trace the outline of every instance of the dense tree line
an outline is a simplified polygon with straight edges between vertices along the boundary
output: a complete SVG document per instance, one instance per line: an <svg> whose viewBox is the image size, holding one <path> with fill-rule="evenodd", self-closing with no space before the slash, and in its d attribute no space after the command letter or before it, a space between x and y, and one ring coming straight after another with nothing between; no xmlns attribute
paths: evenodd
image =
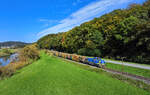
<svg viewBox="0 0 150 95"><path fill-rule="evenodd" d="M120 59L124 58L124 60L129 61L150 64L150 0L147 0L143 5L135 4L130 5L127 9L121 10L122 9L115 10L112 12L104 15L98 18L96 18L88 22L86 22L76 27L69 31L62 33L54 34L50 34L40 39L37 43L39 47L39 48L46 49L51 49L64 52L82 54L80 55L95 56L99 56L103 57L116 59Z"/></svg>

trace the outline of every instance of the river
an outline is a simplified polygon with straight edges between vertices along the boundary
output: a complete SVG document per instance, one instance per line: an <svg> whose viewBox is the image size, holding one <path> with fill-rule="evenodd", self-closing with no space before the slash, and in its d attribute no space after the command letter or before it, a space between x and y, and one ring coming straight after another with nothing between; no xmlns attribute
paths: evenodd
<svg viewBox="0 0 150 95"><path fill-rule="evenodd" d="M0 57L0 67L3 66L5 66L12 62L19 60L18 59L18 54L16 53L14 54L13 54L9 56L4 57Z"/></svg>

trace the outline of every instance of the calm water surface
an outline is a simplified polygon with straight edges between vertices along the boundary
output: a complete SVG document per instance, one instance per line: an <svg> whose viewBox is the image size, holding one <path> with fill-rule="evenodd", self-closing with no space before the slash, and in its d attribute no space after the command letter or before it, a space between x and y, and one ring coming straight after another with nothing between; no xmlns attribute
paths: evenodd
<svg viewBox="0 0 150 95"><path fill-rule="evenodd" d="M9 56L4 57L0 57L0 66L5 66L12 62L19 60L18 59L18 54L16 53L14 54L13 54Z"/></svg>

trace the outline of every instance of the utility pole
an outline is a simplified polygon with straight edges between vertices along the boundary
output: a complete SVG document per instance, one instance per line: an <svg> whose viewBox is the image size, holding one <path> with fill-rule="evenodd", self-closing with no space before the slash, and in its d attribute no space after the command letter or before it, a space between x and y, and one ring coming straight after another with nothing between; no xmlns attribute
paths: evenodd
<svg viewBox="0 0 150 95"><path fill-rule="evenodd" d="M122 57L122 75L124 71L124 63L123 65L124 59L126 57Z"/></svg>

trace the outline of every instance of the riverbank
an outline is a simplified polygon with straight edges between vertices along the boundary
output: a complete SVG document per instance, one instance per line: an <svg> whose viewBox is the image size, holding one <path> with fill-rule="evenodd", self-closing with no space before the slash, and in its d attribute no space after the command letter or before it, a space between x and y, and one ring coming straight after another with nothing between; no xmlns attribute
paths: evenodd
<svg viewBox="0 0 150 95"><path fill-rule="evenodd" d="M0 49L0 57L3 57L8 56L12 54L17 52L19 50L17 49Z"/></svg>
<svg viewBox="0 0 150 95"><path fill-rule="evenodd" d="M17 57L18 57L18 60L16 61L10 61L9 64L2 67L0 67L0 79L4 79L8 77L11 77L16 71L17 70L18 70L32 63L40 58L38 49L34 46L36 45L29 45L31 46L27 46L23 48L20 50L17 49L16 53L17 52L19 51L19 53Z"/></svg>
<svg viewBox="0 0 150 95"><path fill-rule="evenodd" d="M132 94L139 95L147 95L150 93L146 91L129 84L108 76L101 72L100 74L96 73L92 71L89 71L72 64L69 62L64 61L58 58L51 56L49 56L43 52L39 55L41 56L40 60L39 60L28 66L18 71L15 75L8 79L0 81L0 91L1 95L23 95L21 94L28 95L51 95L49 94L56 95L106 95L134 95Z"/></svg>

